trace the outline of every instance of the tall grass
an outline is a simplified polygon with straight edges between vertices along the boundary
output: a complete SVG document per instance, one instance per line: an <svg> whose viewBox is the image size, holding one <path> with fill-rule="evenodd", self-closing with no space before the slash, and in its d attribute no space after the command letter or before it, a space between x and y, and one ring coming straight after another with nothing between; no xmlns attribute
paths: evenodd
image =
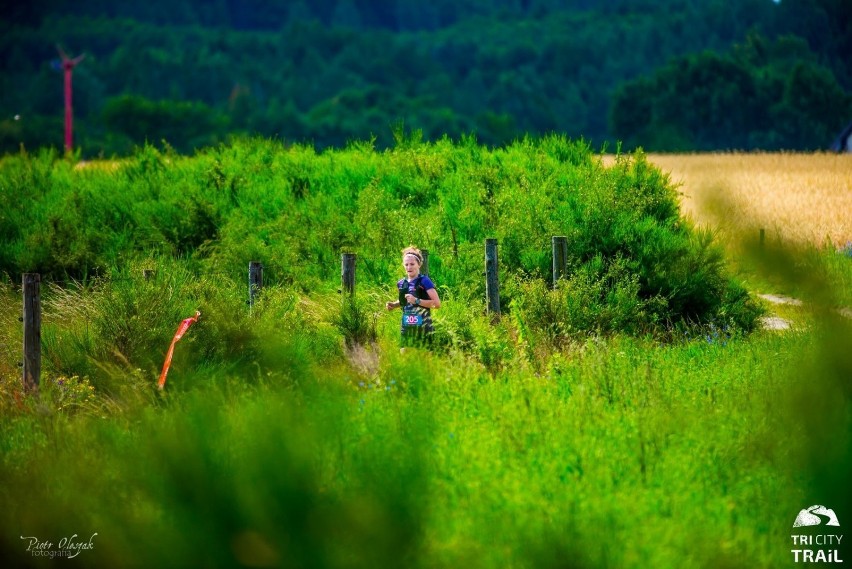
<svg viewBox="0 0 852 569"><path fill-rule="evenodd" d="M408 138L383 155L362 144L337 154L249 142L188 159L149 149L116 170L73 170L49 155L14 158L2 168L4 188L30 188L34 201L23 207L4 194L4 262L46 269L60 283L44 285L43 376L38 394L23 394L16 360L20 344L20 291L6 279L0 291L0 556L15 566L43 566L51 561L27 551L26 535L57 544L73 534L95 545L77 560L91 566L354 567L777 567L790 563L790 526L800 508L821 502L840 511L851 501L850 325L832 309L852 269L845 255L804 257L797 249L767 249L743 262L764 278L768 267L808 302L794 309L800 324L784 334L752 329L760 307L729 273L717 241L678 217L673 187L639 154L607 168L583 146L555 138L490 151L471 142L426 146ZM410 239L430 250L430 267L442 295L433 350L398 350L399 314L383 310L398 274L398 245ZM484 311L480 238L487 233L500 237L505 316L494 322ZM552 289L545 279L550 233L572 235L570 277ZM337 292L339 248L358 246L359 286L352 299ZM162 359L178 323L198 310L202 316L177 346L165 391L155 390ZM266 286L250 308L246 303L248 259L264 262ZM16 223L27 213L48 220L48 233L28 237ZM50 241L71 220L91 223L62 245Z"/></svg>
<svg viewBox="0 0 852 569"><path fill-rule="evenodd" d="M3 415L3 547L12 560L33 562L16 538L20 531L56 541L66 533L97 534L95 550L81 554L92 565L245 566L565 566L779 566L789 555L786 539L777 538L809 496L798 460L810 451L783 393L794 388L797 379L784 372L810 348L810 335L783 336L763 335L729 345L702 340L658 348L628 337L604 343L591 340L574 351L550 356L536 375L518 361L494 374L465 354L400 354L386 342L376 372L366 376L353 366L333 366L325 370L294 370L286 384L268 377L251 386L242 373L233 372L202 389L109 413L96 407L67 412L42 401L42 410ZM210 379L184 377L192 385Z"/></svg>

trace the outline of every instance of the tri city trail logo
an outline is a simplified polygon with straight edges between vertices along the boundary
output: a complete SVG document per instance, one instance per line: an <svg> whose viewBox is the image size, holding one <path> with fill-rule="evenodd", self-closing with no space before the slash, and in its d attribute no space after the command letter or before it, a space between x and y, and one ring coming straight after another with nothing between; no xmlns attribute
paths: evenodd
<svg viewBox="0 0 852 569"><path fill-rule="evenodd" d="M844 563L838 554L843 535L833 528L839 528L840 524L834 511L821 505L813 505L800 511L793 524L793 528L798 532L791 535L794 549L790 549L796 563Z"/></svg>

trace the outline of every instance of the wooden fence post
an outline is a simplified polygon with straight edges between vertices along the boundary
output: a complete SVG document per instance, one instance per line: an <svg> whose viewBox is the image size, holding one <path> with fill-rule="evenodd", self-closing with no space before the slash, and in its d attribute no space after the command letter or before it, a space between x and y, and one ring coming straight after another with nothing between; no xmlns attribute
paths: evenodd
<svg viewBox="0 0 852 569"><path fill-rule="evenodd" d="M342 290L351 295L355 293L356 258L356 254L352 253L343 253L341 257L342 269L341 275L342 285Z"/></svg>
<svg viewBox="0 0 852 569"><path fill-rule="evenodd" d="M422 255L421 274L428 276L429 274L429 253L427 249L422 249L421 252Z"/></svg>
<svg viewBox="0 0 852 569"><path fill-rule="evenodd" d="M22 378L25 391L37 390L40 382L41 360L41 315L40 292L40 273L25 273L22 278L23 298L23 373Z"/></svg>
<svg viewBox="0 0 852 569"><path fill-rule="evenodd" d="M489 313L499 316L500 312L499 283L498 274L498 262L497 239L493 238L486 238L485 243L485 267L487 308Z"/></svg>
<svg viewBox="0 0 852 569"><path fill-rule="evenodd" d="M553 287L556 288L558 281L567 276L567 237L563 236L552 236L552 265Z"/></svg>
<svg viewBox="0 0 852 569"><path fill-rule="evenodd" d="M263 265L259 262L250 262L249 267L249 306L252 307L254 303L255 298L259 293L263 286Z"/></svg>

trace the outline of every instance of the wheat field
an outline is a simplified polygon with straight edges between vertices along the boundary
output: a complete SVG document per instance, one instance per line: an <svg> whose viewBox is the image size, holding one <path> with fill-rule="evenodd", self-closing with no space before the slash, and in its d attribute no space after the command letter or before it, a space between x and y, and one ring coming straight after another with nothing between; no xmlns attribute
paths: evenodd
<svg viewBox="0 0 852 569"><path fill-rule="evenodd" d="M681 194L681 210L701 225L717 227L722 237L740 239L758 235L763 228L767 240L779 240L823 246L845 247L852 239L852 154L732 153L713 154L648 154L648 160L668 174Z"/></svg>

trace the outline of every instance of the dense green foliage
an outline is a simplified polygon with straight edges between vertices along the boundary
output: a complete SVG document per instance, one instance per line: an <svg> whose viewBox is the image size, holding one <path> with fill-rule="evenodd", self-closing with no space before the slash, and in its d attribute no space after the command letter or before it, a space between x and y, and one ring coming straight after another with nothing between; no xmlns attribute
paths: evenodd
<svg viewBox="0 0 852 569"><path fill-rule="evenodd" d="M74 55L84 51L88 57L74 70L75 143L85 157L127 155L137 146L165 141L183 153L241 134L255 134L324 147L375 137L378 148L392 146L395 125L421 130L428 141L474 133L486 145L506 144L526 134L562 133L600 143L622 139L651 150L722 148L805 149L826 148L850 119L852 33L846 0L701 0L624 0L601 2L584 0L396 1L327 0L320 2L249 1L121 3L44 0L11 7L0 19L0 153L62 144L62 75L51 67L57 42ZM796 49L758 53L732 45L771 45L786 34ZM796 68L795 77L778 76L780 71ZM721 127L707 124L728 113Z"/></svg>
<svg viewBox="0 0 852 569"><path fill-rule="evenodd" d="M708 150L727 148L747 150L764 149L799 149L817 150L825 147L825 142L840 132L846 118L852 116L852 94L847 94L829 69L818 63L803 41L786 38L770 44L758 36L749 36L748 42L723 55L708 52L679 59L660 69L652 76L623 84L613 98L613 132L628 146L643 145L648 148L670 151Z"/></svg>
<svg viewBox="0 0 852 569"><path fill-rule="evenodd" d="M397 332L395 317L383 317L379 345L343 356L341 337L333 325L333 298L269 289L251 315L232 285L212 278L190 280L172 266L159 266L171 275L151 284L129 278L106 288L72 290L53 296L46 306L47 357L40 398L23 396L13 371L0 369L0 547L9 563L41 566L17 536L35 536L54 544L74 534L84 543L96 532L93 549L79 554L86 566L139 566L496 567L626 567L785 566L790 559L789 526L801 506L819 501L838 508L848 503L849 451L849 322L821 332L762 333L732 341L716 336L662 346L636 339L590 340L567 351L542 354L535 368L518 356L492 371L466 352L399 354L392 339ZM117 359L111 343L125 326L162 353L171 332L166 326L192 306L193 296L203 303L204 315L179 346L165 395L150 389L157 372L131 347L128 359ZM11 307L21 299L4 287L0 315L0 347L15 336ZM477 316L483 345L505 341L505 331ZM83 353L90 369L77 365L78 376L61 367Z"/></svg>
<svg viewBox="0 0 852 569"><path fill-rule="evenodd" d="M68 561L33 556L26 536L53 543L46 551L61 554L63 538L94 545L76 557L85 566L348 567L778 567L790 562L789 525L807 504L847 505L852 467L850 322L830 311L832 282L848 285L852 271L848 256L834 254L822 271L784 250L771 259L791 272L774 274L825 311L796 307L797 328L787 333L737 331L753 325L754 305L729 278L714 239L679 217L676 191L638 152L606 168L585 143L554 136L488 150L471 139L427 143L398 131L395 147L379 152L366 143L324 152L265 140L244 140L187 157L146 146L125 162L82 163L46 151L5 157L0 164L0 260L4 272L43 271L42 377L39 393L23 393L19 376L21 292L6 278L0 284L0 552L13 566L45 566ZM436 349L398 351L399 313L383 311L400 271L399 250L410 241L429 249L430 269L445 303L436 314ZM492 322L482 303L482 239L498 236L506 317ZM551 234L569 235L570 276L552 291L546 279ZM164 392L154 387L176 325L198 309L202 316L179 343ZM337 293L340 250L358 252L358 292L350 303ZM247 307L247 261L264 262L264 289ZM701 321L702 326L667 327L664 319Z"/></svg>
<svg viewBox="0 0 852 569"><path fill-rule="evenodd" d="M321 153L304 146L287 147L270 140L245 140L189 159L148 146L132 159L118 164L74 165L49 153L7 157L0 169L0 233L4 242L0 270L13 274L36 271L55 279L106 276L112 267L125 267L134 258L151 255L186 256L202 271L241 278L250 260L263 262L266 282L309 292L338 286L340 252L353 249L360 256L359 283L389 287L397 278L400 248L412 243L429 250L430 272L442 286L464 303L484 297L482 241L488 236L499 239L503 304L520 318L540 323L550 318L557 338L592 332L630 331L638 333L662 329L681 321L711 323L750 330L756 314L745 291L727 276L721 250L707 231L695 229L679 215L677 193L666 177L640 154L620 157L614 167L605 168L585 143L554 136L538 140L528 139L491 151L469 137L457 145L445 139L433 145L399 132L397 147L380 152L363 143ZM567 235L569 277L555 292L530 283L548 281L551 273L551 236ZM552 314L541 313L543 297L564 308Z"/></svg>

